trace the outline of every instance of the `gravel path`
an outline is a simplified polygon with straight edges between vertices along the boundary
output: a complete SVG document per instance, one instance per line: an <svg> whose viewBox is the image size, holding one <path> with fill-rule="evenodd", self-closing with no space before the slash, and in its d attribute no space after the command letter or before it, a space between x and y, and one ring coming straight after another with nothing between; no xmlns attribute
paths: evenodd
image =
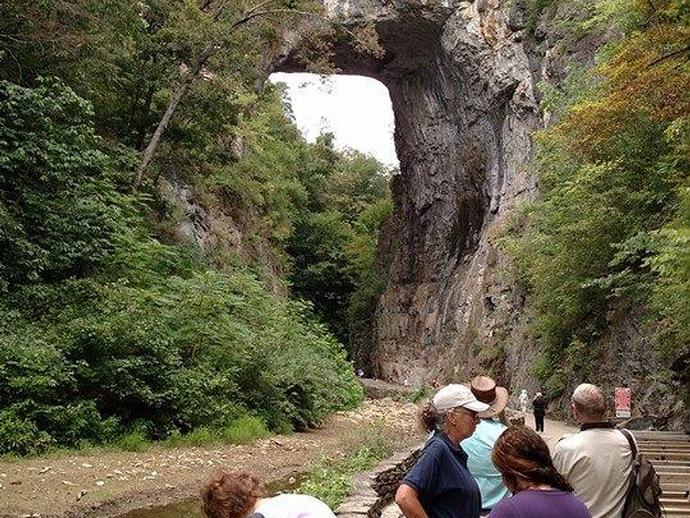
<svg viewBox="0 0 690 518"><path fill-rule="evenodd" d="M358 409L333 415L322 428L308 433L297 433L290 436L277 436L248 445L222 445L207 447L164 448L158 445L143 453L100 451L83 454L79 453L0 463L0 517L37 516L43 517L88 516L117 516L128 511L154 505L164 505L198 495L199 489L213 470L220 466L252 471L269 483L306 471L309 462L325 456L334 458L354 449L368 431L378 430L392 437L396 446L402 448L418 442L421 438L415 426L416 405L410 403L384 399L364 402Z"/></svg>

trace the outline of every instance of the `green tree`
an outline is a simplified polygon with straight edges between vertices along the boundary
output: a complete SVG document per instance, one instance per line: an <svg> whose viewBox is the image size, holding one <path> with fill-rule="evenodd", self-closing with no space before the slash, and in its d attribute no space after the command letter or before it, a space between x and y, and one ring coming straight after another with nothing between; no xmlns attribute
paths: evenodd
<svg viewBox="0 0 690 518"><path fill-rule="evenodd" d="M530 289L537 312L535 326L545 354L539 373L557 393L570 369L603 342L612 308L621 310L634 304L646 309L668 350L680 357L687 353L685 306L679 301L690 298L682 244L686 232L683 197L689 181L690 157L687 146L690 97L685 86L690 80L690 35L683 3L670 0L658 4L636 3L633 11L622 14L616 1L597 8L598 21L625 23L626 36L609 46L601 63L590 74L575 69L561 91L546 87L546 106L561 117L557 123L537 136L538 151L535 161L543 192L541 200L525 208L521 235L504 243L515 252L516 262Z"/></svg>

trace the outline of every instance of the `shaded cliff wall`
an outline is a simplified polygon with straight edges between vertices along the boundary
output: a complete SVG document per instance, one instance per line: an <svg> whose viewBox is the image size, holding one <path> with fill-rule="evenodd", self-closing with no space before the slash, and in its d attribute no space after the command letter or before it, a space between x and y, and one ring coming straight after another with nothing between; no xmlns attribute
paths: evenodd
<svg viewBox="0 0 690 518"><path fill-rule="evenodd" d="M330 16L355 25L364 21L375 24L385 54L379 60L362 53L347 42L335 42L334 63L345 73L369 75L383 82L389 88L396 121L395 141L402 173L393 182L396 210L383 233L377 264L387 286L379 301L375 327L375 347L362 352L357 360L369 366L376 376L416 385L433 377L462 377L475 370L497 349L497 314L505 321L516 318L523 300L508 278L503 282L493 274L503 260L491 240L520 202L536 195L535 180L526 169L533 152L529 134L541 125L535 86L539 73L530 60L517 14L497 0L480 0L473 2L390 2L368 0L325 3ZM286 71L301 69L295 57L298 43L286 51L277 68Z"/></svg>
<svg viewBox="0 0 690 518"><path fill-rule="evenodd" d="M560 83L572 63L592 64L595 51L615 34L595 32L573 39L567 28L583 14L570 2L554 2L527 34L527 0L423 1L351 0L324 0L329 16L353 27L366 23L374 25L385 53L379 59L366 54L345 37L334 41L334 63L345 73L368 75L381 81L389 88L396 121L395 141L402 173L392 180L396 211L383 230L376 264L385 283L373 324L374 346L361 349L355 360L377 377L413 385L436 380L466 379L477 372L488 372L513 389L526 388L533 393L539 385L532 372L540 353L530 325L529 304L512 274L510 262L496 244L519 204L538 196L537 180L528 167L533 151L530 135L550 120L539 108L538 82ZM601 383L607 391L624 382L632 383L641 408L680 416L677 381L658 379L663 368L634 314L614 320L597 364L602 367L591 380ZM298 58L302 38L297 30L276 62L276 70L293 71L305 68ZM565 384L570 389L590 373L574 371ZM553 407L567 411L567 392Z"/></svg>

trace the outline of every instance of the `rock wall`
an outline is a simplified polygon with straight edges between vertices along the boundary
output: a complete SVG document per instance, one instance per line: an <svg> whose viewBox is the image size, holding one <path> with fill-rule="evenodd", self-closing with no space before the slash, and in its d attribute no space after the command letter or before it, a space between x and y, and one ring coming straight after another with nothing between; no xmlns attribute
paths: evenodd
<svg viewBox="0 0 690 518"><path fill-rule="evenodd" d="M357 475L353 481L353 488L350 494L334 512L339 518L379 518L383 509L392 502L401 480L417 461L421 452L421 445L399 452L387 460L381 463L371 471Z"/></svg>
<svg viewBox="0 0 690 518"><path fill-rule="evenodd" d="M384 229L377 256L377 267L385 283L372 330L374 346L360 351L356 360L372 375L402 384L419 385L433 379L440 381L465 379L479 372L493 373L499 381L515 390L526 388L532 393L539 387L531 372L540 352L531 333L524 294L510 274L510 264L495 243L521 202L535 199L538 193L537 180L528 168L533 152L530 134L549 122L549 114L541 113L537 85L541 80L558 84L572 63L590 64L599 45L613 36L603 31L571 40L566 29L580 15L572 2L556 2L542 17L533 34L527 34L527 0L323 0L329 16L350 27L374 25L384 55L368 54L346 37L334 36L332 61L344 73L367 75L382 81L389 89L396 121L395 141L401 172L392 182L396 211ZM612 331L610 342L616 346L604 360L614 362L618 353L624 360L596 374L607 390L636 374L642 380L640 390L649 395L661 390L669 401L677 389L648 380L650 372L624 370L633 354L627 354L626 327L637 325L634 319ZM275 70L291 71L304 69L299 50L304 41L297 30L275 61ZM575 386L581 373L574 373L567 386ZM565 408L567 399L555 403L554 408ZM322 30L312 24L310 31Z"/></svg>
<svg viewBox="0 0 690 518"><path fill-rule="evenodd" d="M464 377L481 365L484 353L494 346L497 313L506 318L518 311L522 301L509 282L502 283L491 274L502 260L491 240L521 200L531 200L537 192L535 178L526 171L532 152L530 133L542 124L535 89L535 75L515 13L511 14L506 0L455 1L326 0L329 15L354 26L366 22L374 24L385 53L380 59L367 55L348 42L335 41L334 62L343 72L370 75L389 87L396 122L395 141L402 172L392 184L397 208L383 235L377 264L387 284L378 306L375 347L359 356L377 377L417 385L433 377ZM293 46L278 61L277 69L287 71L300 69Z"/></svg>

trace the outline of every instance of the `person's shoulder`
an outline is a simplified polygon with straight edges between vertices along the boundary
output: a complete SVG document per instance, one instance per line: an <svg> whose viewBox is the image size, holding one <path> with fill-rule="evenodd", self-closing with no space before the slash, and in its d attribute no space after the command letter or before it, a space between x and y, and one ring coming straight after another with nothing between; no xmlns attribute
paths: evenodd
<svg viewBox="0 0 690 518"><path fill-rule="evenodd" d="M285 493L266 499L269 505L263 506L266 511L279 511L278 515L285 515L286 510L294 509L299 511L299 516L310 517L330 518L335 516L331 509L323 502L314 496L302 494ZM263 511L262 506L257 506L257 512Z"/></svg>
<svg viewBox="0 0 690 518"><path fill-rule="evenodd" d="M504 499L494 506L494 507L489 515L489 518L508 518L514 515L515 507L515 503L518 498L519 494L517 494Z"/></svg>
<svg viewBox="0 0 690 518"><path fill-rule="evenodd" d="M491 438L495 441L507 428L503 423L495 419L488 421L483 431L485 435Z"/></svg>
<svg viewBox="0 0 690 518"><path fill-rule="evenodd" d="M429 439L422 449L420 458L435 458L444 454L448 447L445 442L440 436L437 432L434 436Z"/></svg>
<svg viewBox="0 0 690 518"><path fill-rule="evenodd" d="M556 443L555 448L556 451L563 452L577 449L582 443L582 437L580 433L566 434L560 437Z"/></svg>

